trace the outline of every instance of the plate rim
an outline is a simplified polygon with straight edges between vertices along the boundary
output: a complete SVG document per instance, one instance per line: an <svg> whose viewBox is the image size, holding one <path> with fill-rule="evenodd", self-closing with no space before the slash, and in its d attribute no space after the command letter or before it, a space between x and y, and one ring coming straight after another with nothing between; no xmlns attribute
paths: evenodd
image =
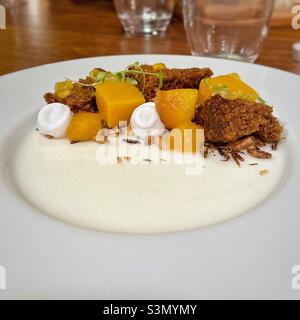
<svg viewBox="0 0 300 320"><path fill-rule="evenodd" d="M300 78L300 74L294 73L293 72L277 68L261 64L245 62L245 61L232 60L228 59L218 58L203 56L198 56L179 54L163 54L158 53L152 54L136 53L138 54L116 54L99 56L95 56L78 58L62 60L57 61L43 64L22 69L7 73L0 76L0 79L4 77L10 76L26 71L33 71L37 69L49 66L56 64L71 62L78 62L84 60L103 58L120 58L138 56L148 56L153 57L160 56L184 58L189 58L205 60L220 61L226 63L231 63L239 65L244 65L253 66L265 69L274 70L284 73L291 76L295 76Z"/></svg>

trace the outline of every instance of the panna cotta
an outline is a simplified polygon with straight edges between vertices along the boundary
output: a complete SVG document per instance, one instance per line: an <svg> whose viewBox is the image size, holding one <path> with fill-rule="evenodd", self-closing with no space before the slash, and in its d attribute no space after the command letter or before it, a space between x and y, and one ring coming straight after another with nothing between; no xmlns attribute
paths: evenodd
<svg viewBox="0 0 300 320"><path fill-rule="evenodd" d="M150 146L123 143L123 147L128 149L127 157L123 156L121 162L115 161L114 154L115 143L99 144L92 142L84 142L71 145L67 139L49 139L32 130L24 139L11 163L12 177L18 189L27 200L42 211L58 219L83 227L104 231L135 233L152 233L180 231L202 227L231 219L255 207L272 194L282 180L286 169L286 154L285 146L281 145L272 160L255 159L247 156L240 169L234 162L225 162L216 155L204 160L202 173L197 175L187 175L189 163L175 164L167 163L157 146L153 144L152 157L156 155L160 162L152 162L144 157L139 163L130 164L134 159L136 148L144 149ZM260 175L260 170L266 170L267 175ZM107 161L106 157L111 157L111 162Z"/></svg>

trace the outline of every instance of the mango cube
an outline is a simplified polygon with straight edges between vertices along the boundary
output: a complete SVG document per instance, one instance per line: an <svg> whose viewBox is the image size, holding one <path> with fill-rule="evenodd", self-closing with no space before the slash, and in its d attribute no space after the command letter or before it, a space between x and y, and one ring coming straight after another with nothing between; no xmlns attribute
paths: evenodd
<svg viewBox="0 0 300 320"><path fill-rule="evenodd" d="M129 83L118 81L111 82L105 82L97 85L96 90L96 100L98 108L100 114L102 119L105 120L106 124L110 129L118 125L120 121L125 121L129 122L132 114L135 109L136 108L145 102L144 96L142 94L135 86Z"/></svg>
<svg viewBox="0 0 300 320"><path fill-rule="evenodd" d="M200 84L199 91L199 102L201 106L206 100L210 99L213 95L219 94L225 99L232 100L239 99L243 99L248 101L255 102L259 97L258 93L252 88L240 79L239 74L233 73L225 75L219 76L212 78L207 78L202 80Z"/></svg>
<svg viewBox="0 0 300 320"><path fill-rule="evenodd" d="M176 128L179 123L190 120L194 119L198 96L198 90L194 89L173 89L171 90L163 90L159 91L156 98L156 102L157 110L164 125L169 129Z"/></svg>
<svg viewBox="0 0 300 320"><path fill-rule="evenodd" d="M84 112L80 112L75 114L74 114L71 121L67 131L67 138L71 141L77 141L75 142L84 141L88 141L93 139L97 135L98 131L102 128L100 115L98 113Z"/></svg>

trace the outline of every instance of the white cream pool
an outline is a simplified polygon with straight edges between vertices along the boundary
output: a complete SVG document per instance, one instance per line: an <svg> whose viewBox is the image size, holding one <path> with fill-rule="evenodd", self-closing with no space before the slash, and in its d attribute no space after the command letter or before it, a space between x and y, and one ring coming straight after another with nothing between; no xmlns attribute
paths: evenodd
<svg viewBox="0 0 300 320"><path fill-rule="evenodd" d="M12 177L16 186L27 200L42 211L56 218L79 226L106 231L137 233L150 233L178 231L202 227L222 222L237 216L258 205L272 193L280 183L286 169L286 150L282 144L270 160L263 160L247 157L239 169L234 162L222 162L217 156L204 160L205 167L201 175L186 175L186 165L155 164L131 165L127 163L117 164L99 164L99 148L109 148L108 144L101 145L93 142L81 143L71 145L67 140L50 140L33 131L29 133L24 139L10 165ZM268 175L260 176L260 170L268 170ZM252 162L259 165L249 166Z"/></svg>

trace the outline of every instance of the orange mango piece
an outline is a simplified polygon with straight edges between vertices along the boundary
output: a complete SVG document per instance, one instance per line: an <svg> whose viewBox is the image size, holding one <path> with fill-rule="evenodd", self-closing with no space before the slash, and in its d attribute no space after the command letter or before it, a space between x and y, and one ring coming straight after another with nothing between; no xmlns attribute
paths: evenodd
<svg viewBox="0 0 300 320"><path fill-rule="evenodd" d="M96 100L100 115L103 120L105 120L106 124L110 129L118 125L120 121L129 121L134 110L136 108L145 102L144 96L142 94L135 86L129 83L118 81L114 81L110 82L105 82L97 85L96 90Z"/></svg>
<svg viewBox="0 0 300 320"><path fill-rule="evenodd" d="M213 95L219 94L225 99L233 100L238 99L243 99L249 101L255 102L259 98L259 94L252 88L242 81L238 74L232 72L231 74L210 78L203 79L200 84L199 91L199 102L201 106L206 100L210 99Z"/></svg>
<svg viewBox="0 0 300 320"><path fill-rule="evenodd" d="M157 110L161 119L164 124L168 129L172 129L176 127L180 123L194 118L198 97L198 90L194 89L175 89L171 90L162 90L158 92L156 99L156 104Z"/></svg>
<svg viewBox="0 0 300 320"><path fill-rule="evenodd" d="M72 141L88 141L94 139L98 132L102 127L101 122L101 118L99 113L84 112L81 112L74 114L71 121L67 131L67 138Z"/></svg>

